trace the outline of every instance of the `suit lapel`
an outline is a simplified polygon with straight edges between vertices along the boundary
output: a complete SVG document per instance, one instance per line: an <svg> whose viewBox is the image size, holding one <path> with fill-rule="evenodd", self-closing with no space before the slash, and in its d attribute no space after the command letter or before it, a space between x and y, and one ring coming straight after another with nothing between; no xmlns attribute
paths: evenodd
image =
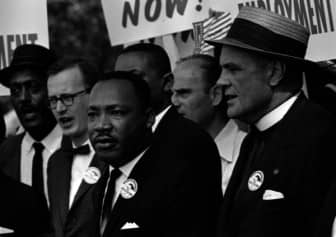
<svg viewBox="0 0 336 237"><path fill-rule="evenodd" d="M74 200L73 202L72 207L76 205L76 204L87 191L95 185L93 184L89 184L83 180L82 181L78 190L74 198ZM100 161L100 160L95 154L89 166L90 167L97 167L100 171L102 175L105 169L105 165L106 166L104 162Z"/></svg>
<svg viewBox="0 0 336 237"><path fill-rule="evenodd" d="M52 179L56 182L53 184L57 188L56 192L51 195L55 195L55 200L59 201L58 202L58 208L60 211L60 217L63 223L65 222L66 218L69 208L69 196L70 184L71 176L72 158L73 158L71 153L62 151L59 151L59 156L55 157L57 160L59 157L59 164L57 168L55 171L63 175L59 175L58 174L57 179Z"/></svg>

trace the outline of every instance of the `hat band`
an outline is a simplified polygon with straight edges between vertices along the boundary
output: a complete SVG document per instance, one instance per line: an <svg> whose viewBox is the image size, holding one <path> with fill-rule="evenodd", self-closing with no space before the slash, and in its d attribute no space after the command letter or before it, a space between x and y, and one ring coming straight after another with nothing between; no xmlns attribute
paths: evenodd
<svg viewBox="0 0 336 237"><path fill-rule="evenodd" d="M231 27L228 33L227 38L231 38L264 51L270 51L276 53L283 54L295 57L304 58L307 46L304 44L296 40L276 33L266 28L254 23L240 18L236 18Z"/></svg>

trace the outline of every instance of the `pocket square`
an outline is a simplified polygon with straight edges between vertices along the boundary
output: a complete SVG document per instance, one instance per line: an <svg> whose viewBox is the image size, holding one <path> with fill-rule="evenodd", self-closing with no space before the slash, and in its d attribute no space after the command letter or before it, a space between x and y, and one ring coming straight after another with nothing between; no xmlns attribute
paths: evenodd
<svg viewBox="0 0 336 237"><path fill-rule="evenodd" d="M2 227L0 225L0 234L5 234L14 233L14 230L8 228Z"/></svg>
<svg viewBox="0 0 336 237"><path fill-rule="evenodd" d="M265 191L262 198L264 199L262 200L271 200L282 199L284 198L284 194L283 193L271 190L265 190Z"/></svg>
<svg viewBox="0 0 336 237"><path fill-rule="evenodd" d="M121 230L131 229L135 229L140 227L134 222L126 222L121 228Z"/></svg>

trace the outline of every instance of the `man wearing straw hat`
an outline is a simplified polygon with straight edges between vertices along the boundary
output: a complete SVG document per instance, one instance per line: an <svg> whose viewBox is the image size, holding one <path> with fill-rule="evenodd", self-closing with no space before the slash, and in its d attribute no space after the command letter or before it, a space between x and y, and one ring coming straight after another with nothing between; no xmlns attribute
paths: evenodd
<svg viewBox="0 0 336 237"><path fill-rule="evenodd" d="M309 34L304 27L286 18L262 9L242 7L226 37L220 40L208 42L220 48L220 62L222 69L220 80L223 85L228 107L227 112L229 117L239 119L251 125L251 131L244 140L237 163L225 195L218 224L218 236L235 237L242 236L246 237L279 236L312 236L314 231L318 214L327 191L334 175L335 163L333 152L336 132L333 117L326 111L306 98L302 91L302 73L315 66L313 62L304 60Z"/></svg>

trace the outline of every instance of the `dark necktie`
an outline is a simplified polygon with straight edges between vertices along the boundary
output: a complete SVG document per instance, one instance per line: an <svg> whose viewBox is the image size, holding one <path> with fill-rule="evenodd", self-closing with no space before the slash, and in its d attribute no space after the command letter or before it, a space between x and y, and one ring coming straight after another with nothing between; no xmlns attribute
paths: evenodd
<svg viewBox="0 0 336 237"><path fill-rule="evenodd" d="M35 142L33 145L35 152L33 159L32 178L32 187L40 193L44 194L44 190L43 167L43 158L42 153L44 149L44 145L41 143Z"/></svg>
<svg viewBox="0 0 336 237"><path fill-rule="evenodd" d="M76 155L86 155L90 153L90 147L87 143L86 145L83 145L72 149L73 154Z"/></svg>
<svg viewBox="0 0 336 237"><path fill-rule="evenodd" d="M120 177L121 173L121 171L117 168L115 169L114 169L110 172L110 176L108 181L107 188L105 196L103 203L102 209L101 224L101 233L103 233L106 225L110 217L110 216L112 209L112 205L113 199L115 192L115 186L116 180Z"/></svg>

